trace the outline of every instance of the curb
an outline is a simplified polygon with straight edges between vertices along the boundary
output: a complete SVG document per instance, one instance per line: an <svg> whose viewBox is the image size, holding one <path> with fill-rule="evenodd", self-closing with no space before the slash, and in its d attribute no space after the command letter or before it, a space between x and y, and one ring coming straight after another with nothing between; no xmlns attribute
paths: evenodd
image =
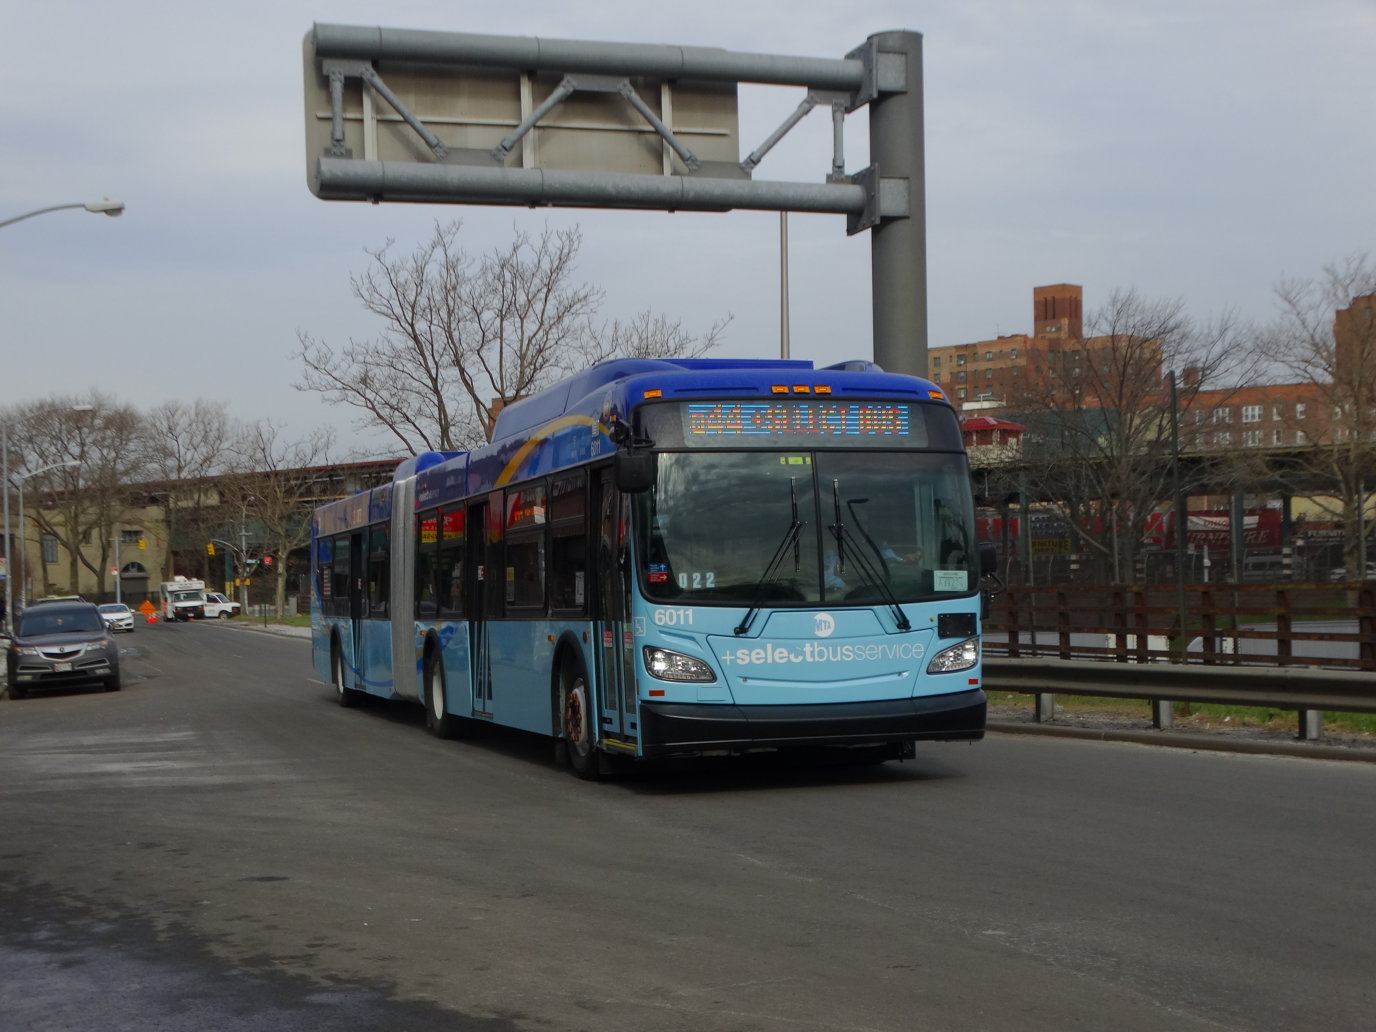
<svg viewBox="0 0 1376 1032"><path fill-rule="evenodd" d="M311 639L311 628L269 624L267 625L232 620L225 623L226 628L233 628L278 636L306 639Z"/></svg>
<svg viewBox="0 0 1376 1032"><path fill-rule="evenodd" d="M1218 751L1249 754L1278 755L1315 759L1376 763L1376 749L1350 747L1317 743L1274 741L1259 739L1231 738L1224 735L1211 735L1128 729L1103 729L1005 721L988 721L986 731L1001 734L1063 737L1094 741L1119 742L1204 751Z"/></svg>

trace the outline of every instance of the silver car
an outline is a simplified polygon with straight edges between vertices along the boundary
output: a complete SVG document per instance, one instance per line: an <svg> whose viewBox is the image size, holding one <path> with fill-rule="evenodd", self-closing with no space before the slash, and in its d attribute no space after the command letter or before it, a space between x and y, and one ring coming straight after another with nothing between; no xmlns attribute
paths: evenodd
<svg viewBox="0 0 1376 1032"><path fill-rule="evenodd" d="M7 652L7 670L9 693L12 699L23 698L31 689L59 687L93 681L101 683L107 692L121 689L119 651L97 607L91 603L61 601L31 606L21 613Z"/></svg>
<svg viewBox="0 0 1376 1032"><path fill-rule="evenodd" d="M134 614L127 605L120 603L99 604L98 609L107 627L112 631L124 631L132 633L135 628Z"/></svg>

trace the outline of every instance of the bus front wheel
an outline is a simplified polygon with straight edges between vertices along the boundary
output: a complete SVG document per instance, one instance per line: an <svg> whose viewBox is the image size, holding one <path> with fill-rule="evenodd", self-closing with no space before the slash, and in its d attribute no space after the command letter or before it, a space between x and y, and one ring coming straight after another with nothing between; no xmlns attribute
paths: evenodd
<svg viewBox="0 0 1376 1032"><path fill-rule="evenodd" d="M565 670L562 709L562 726L569 763L579 778L594 780L600 775L600 767L594 743L594 716L591 711L590 698L586 677L581 670Z"/></svg>

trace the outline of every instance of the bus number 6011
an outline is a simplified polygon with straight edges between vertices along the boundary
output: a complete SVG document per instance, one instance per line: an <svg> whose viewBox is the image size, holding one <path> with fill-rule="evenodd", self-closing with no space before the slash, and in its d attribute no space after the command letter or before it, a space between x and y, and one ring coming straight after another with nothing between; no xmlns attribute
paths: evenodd
<svg viewBox="0 0 1376 1032"><path fill-rule="evenodd" d="M693 623L693 610L688 608L665 609L661 608L654 611L654 622L660 626L689 625Z"/></svg>

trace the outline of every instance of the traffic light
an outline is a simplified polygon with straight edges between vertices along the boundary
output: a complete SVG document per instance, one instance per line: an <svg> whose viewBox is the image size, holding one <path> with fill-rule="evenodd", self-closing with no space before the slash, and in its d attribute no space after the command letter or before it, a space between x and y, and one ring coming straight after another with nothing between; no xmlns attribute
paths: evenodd
<svg viewBox="0 0 1376 1032"><path fill-rule="evenodd" d="M206 547L207 555L212 557L216 555L215 547L213 543L207 543ZM140 547L143 547L143 542L140 540Z"/></svg>
<svg viewBox="0 0 1376 1032"><path fill-rule="evenodd" d="M137 543L139 550L146 550L146 538L140 537Z"/></svg>
<svg viewBox="0 0 1376 1032"><path fill-rule="evenodd" d="M270 555L265 555L261 557L261 564L265 567L271 567L273 564L273 557Z"/></svg>

